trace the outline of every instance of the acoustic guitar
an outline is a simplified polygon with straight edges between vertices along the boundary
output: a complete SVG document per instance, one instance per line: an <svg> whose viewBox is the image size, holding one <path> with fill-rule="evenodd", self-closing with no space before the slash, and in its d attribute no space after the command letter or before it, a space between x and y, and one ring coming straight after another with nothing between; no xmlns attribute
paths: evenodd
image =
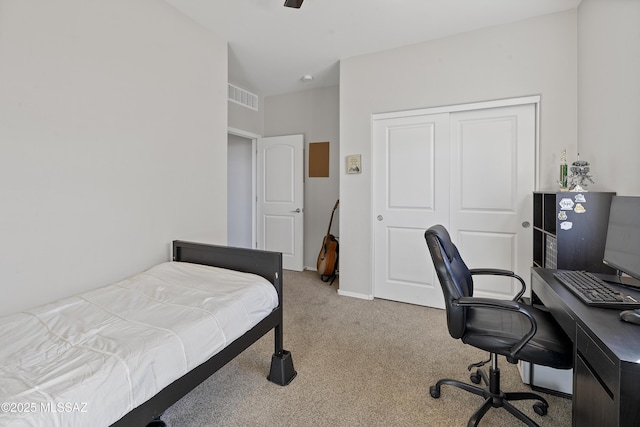
<svg viewBox="0 0 640 427"><path fill-rule="evenodd" d="M317 270L320 275L322 280L326 282L332 279L330 285L335 280L338 257L338 251L339 247L337 239L330 232L335 211L339 204L339 198L334 205L326 236L324 237L321 249L317 259Z"/></svg>

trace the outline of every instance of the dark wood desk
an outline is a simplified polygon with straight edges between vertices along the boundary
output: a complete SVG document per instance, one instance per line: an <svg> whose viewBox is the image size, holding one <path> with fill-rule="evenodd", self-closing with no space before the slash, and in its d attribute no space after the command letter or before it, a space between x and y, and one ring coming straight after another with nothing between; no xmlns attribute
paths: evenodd
<svg viewBox="0 0 640 427"><path fill-rule="evenodd" d="M551 313L574 343L573 410L573 425L577 427L590 426L640 426L640 326L620 321L619 316L620 310L596 308L585 305L552 276L555 270L533 267L531 273L532 299L547 307ZM640 293L624 288L625 293L637 294L640 299Z"/></svg>

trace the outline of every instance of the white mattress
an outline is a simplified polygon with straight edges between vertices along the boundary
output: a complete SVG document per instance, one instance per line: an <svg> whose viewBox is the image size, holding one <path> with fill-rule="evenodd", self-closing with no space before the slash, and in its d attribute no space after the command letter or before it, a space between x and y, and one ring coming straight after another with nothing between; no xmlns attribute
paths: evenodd
<svg viewBox="0 0 640 427"><path fill-rule="evenodd" d="M215 354L267 316L279 303L274 286L260 276L189 263L168 262L113 285L19 313L0 318L0 426L108 426L153 396L166 386Z"/></svg>

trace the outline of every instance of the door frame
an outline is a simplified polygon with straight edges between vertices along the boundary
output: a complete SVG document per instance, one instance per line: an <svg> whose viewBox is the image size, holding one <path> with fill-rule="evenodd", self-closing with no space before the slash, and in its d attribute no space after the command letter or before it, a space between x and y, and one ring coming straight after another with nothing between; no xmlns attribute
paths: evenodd
<svg viewBox="0 0 640 427"><path fill-rule="evenodd" d="M373 132L374 122L378 120L421 115L427 115L441 113L450 113L521 105L534 104L535 108L534 163L534 190L539 190L540 160L540 145L539 141L540 137L540 107L541 95L531 95L522 97L508 98L495 100L445 106L381 113L375 113L371 115L371 140L370 142L373 148ZM369 255L371 268L370 272L371 276L371 297L373 300L375 292L375 218L372 214L370 226L371 246ZM375 204L375 195L371 199L370 212L374 212ZM372 172L370 179L370 188L374 188L373 183L374 177Z"/></svg>
<svg viewBox="0 0 640 427"><path fill-rule="evenodd" d="M257 237L256 233L257 221L257 149L257 139L262 137L262 135L257 134L228 126L227 133L230 134L252 140L251 141L252 145L251 149L252 153L251 164L252 176L251 180L252 184L251 204L252 214L251 212L252 224L252 236L251 249L256 249L257 245ZM227 182L227 192L229 185Z"/></svg>

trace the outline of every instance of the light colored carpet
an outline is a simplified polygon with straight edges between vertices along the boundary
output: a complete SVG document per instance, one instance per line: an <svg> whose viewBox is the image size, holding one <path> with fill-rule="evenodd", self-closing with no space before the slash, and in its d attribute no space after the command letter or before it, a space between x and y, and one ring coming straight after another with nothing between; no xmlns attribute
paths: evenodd
<svg viewBox="0 0 640 427"><path fill-rule="evenodd" d="M170 427L232 426L466 426L469 417L482 402L482 398L449 386L443 386L441 397L434 400L429 394L429 387L444 377L470 382L467 365L487 358L487 354L450 337L446 329L445 311L378 299L371 301L339 296L337 292L338 280L331 287L310 270L302 273L284 271L285 303L284 338L285 348L291 352L298 375L290 385L282 387L266 380L273 351L273 333L268 334L165 412L162 418ZM571 426L571 400L544 394L550 405L548 416L535 415L529 401L514 403L542 426ZM501 369L502 387L504 391L530 391L529 387L521 382L516 366L509 364L501 357L499 363ZM506 427L524 425L501 408L492 408L479 426Z"/></svg>

